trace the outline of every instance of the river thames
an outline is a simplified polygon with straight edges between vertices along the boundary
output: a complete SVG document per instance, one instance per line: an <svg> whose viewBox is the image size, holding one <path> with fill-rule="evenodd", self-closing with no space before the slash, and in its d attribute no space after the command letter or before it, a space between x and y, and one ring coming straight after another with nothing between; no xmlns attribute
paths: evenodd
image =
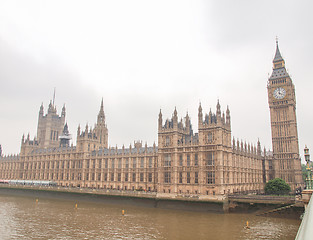
<svg viewBox="0 0 313 240"><path fill-rule="evenodd" d="M222 239L281 239L286 240L295 238L298 228L300 224L300 220L280 218L258 217L252 214L222 214L203 212L197 212L173 210L102 203L75 201L62 199L40 198L36 202L36 197L28 197L5 195L0 195L0 239L4 240L9 239ZM249 221L250 230L245 228L246 221ZM122 215L122 210L125 210L125 216Z"/></svg>

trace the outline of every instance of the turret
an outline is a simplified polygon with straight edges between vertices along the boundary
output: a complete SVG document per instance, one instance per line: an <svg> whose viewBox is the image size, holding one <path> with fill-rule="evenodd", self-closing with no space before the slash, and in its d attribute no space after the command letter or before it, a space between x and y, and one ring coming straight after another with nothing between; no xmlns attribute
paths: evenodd
<svg viewBox="0 0 313 240"><path fill-rule="evenodd" d="M230 111L228 106L227 105L226 116L226 125L230 127Z"/></svg>
<svg viewBox="0 0 313 240"><path fill-rule="evenodd" d="M258 138L257 147L257 154L260 155L261 155L261 145L259 140Z"/></svg>
<svg viewBox="0 0 313 240"><path fill-rule="evenodd" d="M43 102L40 107L39 116L40 117L42 117L44 113L44 111Z"/></svg>
<svg viewBox="0 0 313 240"><path fill-rule="evenodd" d="M221 118L221 109L220 104L218 99L217 103L216 110L217 119L220 120Z"/></svg>
<svg viewBox="0 0 313 240"><path fill-rule="evenodd" d="M202 110L201 103L199 104L198 113L198 126L200 127L202 125L203 121L203 115Z"/></svg>
<svg viewBox="0 0 313 240"><path fill-rule="evenodd" d="M62 108L62 112L61 115L64 119L66 115L65 103Z"/></svg>
<svg viewBox="0 0 313 240"><path fill-rule="evenodd" d="M173 126L176 130L177 128L178 120L176 106L173 114Z"/></svg>
<svg viewBox="0 0 313 240"><path fill-rule="evenodd" d="M162 120L163 122L162 117L162 113L160 108L159 116L158 120L159 130L162 129L162 123L163 125Z"/></svg>

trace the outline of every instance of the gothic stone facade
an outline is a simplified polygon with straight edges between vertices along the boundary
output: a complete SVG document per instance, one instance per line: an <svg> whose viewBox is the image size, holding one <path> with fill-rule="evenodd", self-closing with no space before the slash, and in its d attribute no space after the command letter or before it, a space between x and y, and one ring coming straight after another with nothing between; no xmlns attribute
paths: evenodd
<svg viewBox="0 0 313 240"><path fill-rule="evenodd" d="M231 124L230 111L227 106L226 114L221 112L221 107L218 101L215 113L203 114L202 105L198 109L198 133L194 133L188 113L180 122L175 108L171 118L163 122L163 117L160 110L158 122L158 146L143 146L141 142L135 142L127 148L108 147L108 130L106 125L102 101L96 125L92 128L86 125L84 132L78 126L76 146L69 146L68 139L67 124L64 128L65 114L65 107L63 107L61 117L57 115L56 108L50 103L47 115L43 116L43 106L40 107L37 134L37 138L32 140L23 136L20 155L2 157L0 161L0 179L51 180L62 186L85 187L104 189L156 191L161 194L188 195L220 195L236 193L262 192L267 181L275 177L280 177L286 180L293 189L302 185L300 176L301 170L298 148L298 141L295 110L295 94L294 87L287 73L277 45L273 73L268 82L268 91L272 130L273 152L262 150L259 140L255 145L233 139L231 135Z"/></svg>

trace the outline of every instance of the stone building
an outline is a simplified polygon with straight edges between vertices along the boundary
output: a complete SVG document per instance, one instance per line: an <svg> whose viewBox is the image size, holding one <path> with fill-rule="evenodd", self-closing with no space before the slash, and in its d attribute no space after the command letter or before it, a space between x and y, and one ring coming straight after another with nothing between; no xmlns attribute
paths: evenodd
<svg viewBox="0 0 313 240"><path fill-rule="evenodd" d="M267 181L276 177L284 178L294 189L302 185L295 107L295 91L294 86L285 68L285 62L281 56L277 43L273 72L268 81L268 97L270 110L273 147L273 151L267 151L261 148L260 142L253 144L240 141L231 135L231 117L229 107L223 113L218 100L215 112L204 113L201 103L198 108L198 132L194 134L189 114L179 120L176 107L170 119L164 120L160 109L158 124L158 146L154 145L149 147L138 141L128 147L108 147L108 130L105 120L102 100L96 123L94 127L86 125L83 131L78 125L76 146L70 145L70 136L65 118L65 106L59 116L53 103L49 104L48 113L44 116L42 104L40 108L37 132L37 137L31 140L29 135L22 138L20 155L0 157L0 179L48 180L53 181L62 186L125 190L138 190L155 191L159 194L180 195L221 195L237 193L262 192Z"/></svg>

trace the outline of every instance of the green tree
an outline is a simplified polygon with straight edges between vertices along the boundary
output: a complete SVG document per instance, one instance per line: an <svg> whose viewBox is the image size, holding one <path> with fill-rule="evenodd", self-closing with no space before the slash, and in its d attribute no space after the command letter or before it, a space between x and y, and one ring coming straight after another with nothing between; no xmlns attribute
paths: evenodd
<svg viewBox="0 0 313 240"><path fill-rule="evenodd" d="M265 193L271 195L284 195L289 194L289 193L291 189L290 187L283 179L279 178L275 178L275 179L268 181L265 186Z"/></svg>

